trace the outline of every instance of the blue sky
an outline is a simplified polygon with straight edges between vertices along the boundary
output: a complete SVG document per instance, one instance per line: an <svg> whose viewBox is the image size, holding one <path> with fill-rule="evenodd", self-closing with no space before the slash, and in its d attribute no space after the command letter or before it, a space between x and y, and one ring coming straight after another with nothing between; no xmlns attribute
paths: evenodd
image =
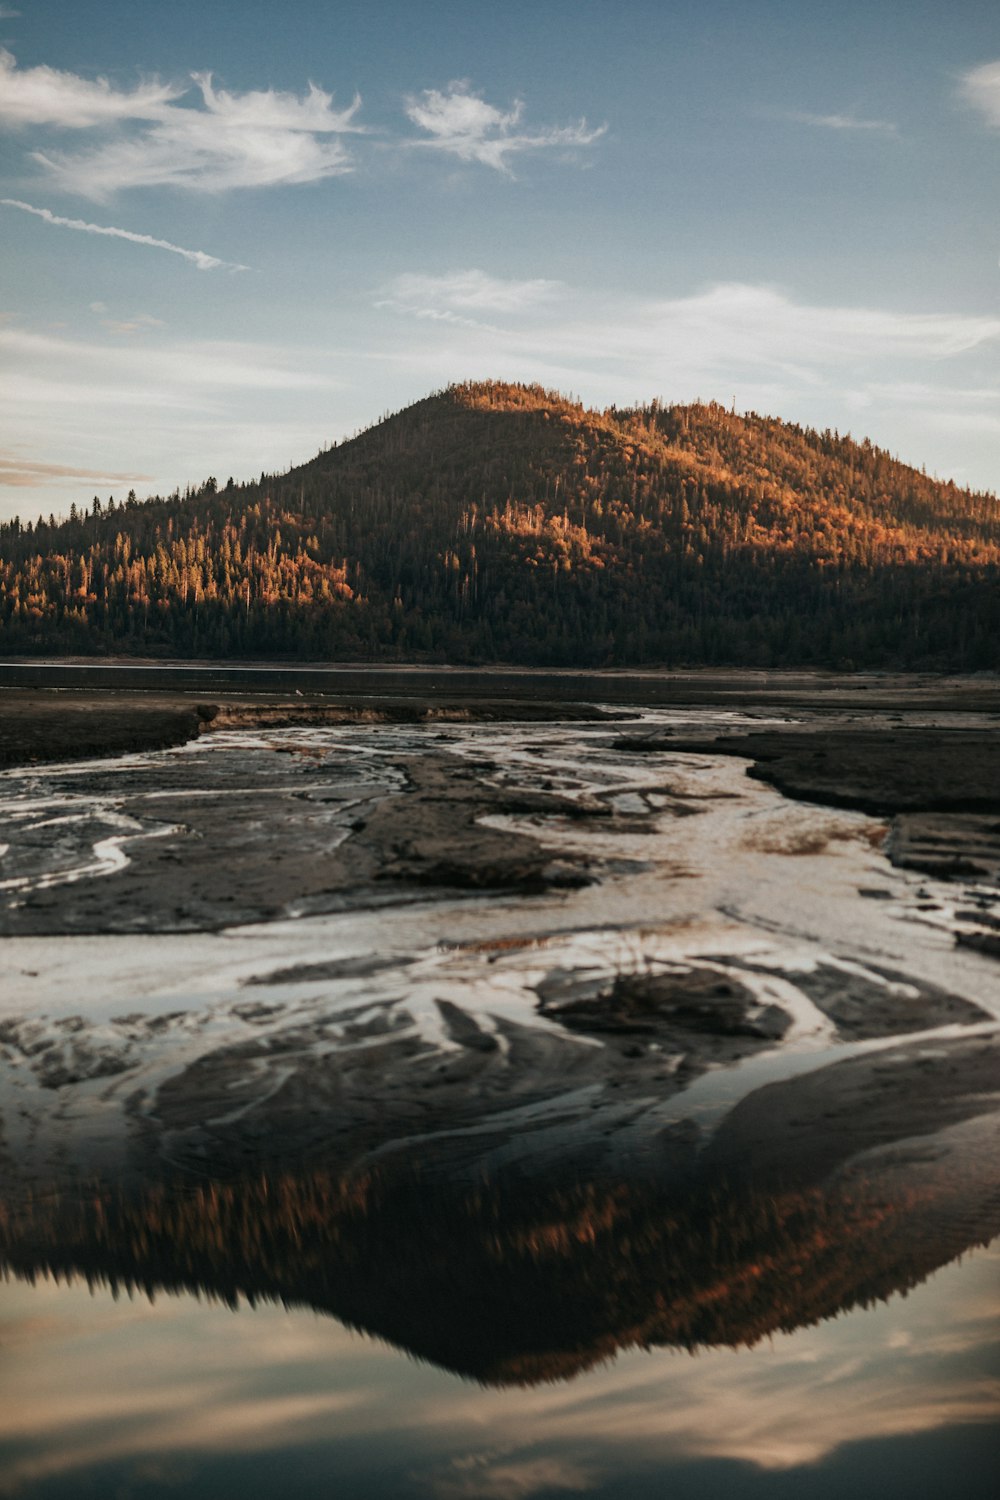
<svg viewBox="0 0 1000 1500"><path fill-rule="evenodd" d="M870 438L929 471L987 488L1000 488L1000 7L984 3L743 3L585 0L492 4L219 0L165 4L16 0L0 6L0 515L63 511L73 502L279 469L451 380L494 376L542 381L596 404L708 398Z"/></svg>

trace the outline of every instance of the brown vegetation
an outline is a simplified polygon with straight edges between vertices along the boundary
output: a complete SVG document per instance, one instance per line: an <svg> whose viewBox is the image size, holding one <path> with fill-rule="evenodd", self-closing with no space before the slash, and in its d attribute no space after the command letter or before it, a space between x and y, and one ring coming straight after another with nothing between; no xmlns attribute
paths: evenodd
<svg viewBox="0 0 1000 1500"><path fill-rule="evenodd" d="M419 658L547 664L693 663L991 667L998 665L997 571L1000 566L1000 501L930 479L869 444L755 415L738 416L715 404L593 412L538 387L489 383L449 388L284 475L220 489L214 479L183 495L91 507L62 522L12 523L0 529L0 619L7 651L126 651L178 656L271 655L353 658Z"/></svg>

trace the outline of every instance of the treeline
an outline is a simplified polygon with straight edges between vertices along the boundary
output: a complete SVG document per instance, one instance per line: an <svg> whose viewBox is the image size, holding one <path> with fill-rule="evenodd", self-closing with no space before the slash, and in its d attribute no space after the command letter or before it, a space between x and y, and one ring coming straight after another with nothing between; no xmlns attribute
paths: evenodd
<svg viewBox="0 0 1000 1500"><path fill-rule="evenodd" d="M140 653L148 655L505 661L545 665L692 664L934 667L971 670L1000 666L1000 502L929 478L868 444L754 415L739 417L714 404L594 412L536 387L489 383L449 388L287 474L138 501L92 505L63 519L0 527L0 628L6 652Z"/></svg>

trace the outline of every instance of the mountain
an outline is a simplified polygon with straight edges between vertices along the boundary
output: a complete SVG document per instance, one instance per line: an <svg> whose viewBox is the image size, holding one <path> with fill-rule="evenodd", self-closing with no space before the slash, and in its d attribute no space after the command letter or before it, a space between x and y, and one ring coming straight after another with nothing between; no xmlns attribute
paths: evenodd
<svg viewBox="0 0 1000 1500"><path fill-rule="evenodd" d="M183 494L71 510L70 519L0 527L0 639L7 652L476 661L555 665L808 665L977 669L1000 667L1000 501L932 479L868 443L751 414L740 417L716 404L593 411L539 387L491 383L453 385L284 474L220 488L214 478Z"/></svg>

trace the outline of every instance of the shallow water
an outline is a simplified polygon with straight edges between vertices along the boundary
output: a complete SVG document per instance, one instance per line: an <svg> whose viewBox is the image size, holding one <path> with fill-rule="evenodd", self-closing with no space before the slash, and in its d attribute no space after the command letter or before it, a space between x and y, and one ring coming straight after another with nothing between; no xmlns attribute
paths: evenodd
<svg viewBox="0 0 1000 1500"><path fill-rule="evenodd" d="M1000 1230L1000 964L954 943L955 932L994 908L994 893L896 870L881 853L885 827L866 815L796 804L745 775L745 761L705 755L622 756L606 724L221 732L178 750L0 774L0 897L6 913L0 1017L4 1285L0 1290L0 1483L23 1494L353 1494L469 1496L709 1494L946 1495L957 1463L965 1495L993 1493L1000 1401L997 1234ZM431 758L516 800L540 788L563 807L484 813L486 832L515 834L591 884L471 891L375 875L349 889L323 878L386 804L406 808L413 757ZM738 724L740 714L648 712L647 723ZM261 864L232 909L234 864Z"/></svg>

